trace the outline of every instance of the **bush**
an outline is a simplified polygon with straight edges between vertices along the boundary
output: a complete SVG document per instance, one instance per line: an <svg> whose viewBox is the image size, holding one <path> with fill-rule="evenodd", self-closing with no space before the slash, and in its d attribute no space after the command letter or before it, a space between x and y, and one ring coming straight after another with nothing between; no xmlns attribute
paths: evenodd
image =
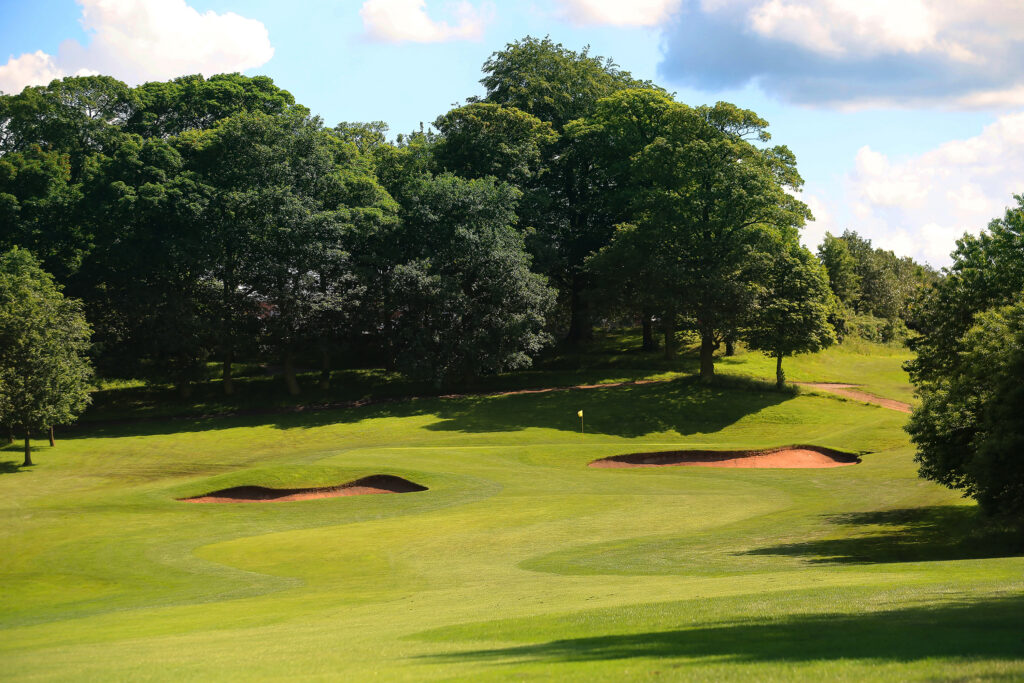
<svg viewBox="0 0 1024 683"><path fill-rule="evenodd" d="M902 319L898 318L887 319L868 315L859 315L853 314L847 316L844 321L845 325L844 331L846 336L856 336L869 341L888 344L895 343L902 344L906 342L910 335L910 331Z"/></svg>

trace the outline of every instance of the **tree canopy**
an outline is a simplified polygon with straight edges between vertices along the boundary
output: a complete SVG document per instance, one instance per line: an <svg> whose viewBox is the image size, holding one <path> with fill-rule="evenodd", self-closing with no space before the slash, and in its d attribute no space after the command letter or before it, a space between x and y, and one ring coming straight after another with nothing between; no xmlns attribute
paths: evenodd
<svg viewBox="0 0 1024 683"><path fill-rule="evenodd" d="M31 435L56 424L64 424L76 418L89 402L88 388L92 370L86 356L89 344L90 330L83 314L80 302L64 297L59 287L27 250L14 248L0 256L0 424L24 437L24 466L32 465L30 442Z"/></svg>
<svg viewBox="0 0 1024 683"><path fill-rule="evenodd" d="M233 393L236 364L253 360L282 368L288 392L301 392L297 368L316 364L326 389L336 360L378 363L442 385L471 383L478 376L525 366L558 336L573 344L585 342L599 314L640 316L650 348L655 319L662 325L668 355L674 351L677 330L700 335L703 378L714 376L714 349L770 327L756 310L774 296L805 322L824 305L808 274L796 284L782 278L777 267L809 268L805 254L794 251L799 226L811 214L795 195L802 183L791 151L770 144L766 120L729 103L692 107L585 49L576 52L546 38L525 37L492 54L483 66L483 94L443 114L429 127L390 138L384 122L341 122L330 129L267 76L194 75L132 87L106 76L66 78L0 98L0 216L11 228L0 235L0 249L29 249L72 297L80 298L96 332L91 352L100 370L174 384L184 397L218 365L223 392ZM771 343L772 352L787 355L817 343L797 334ZM861 245L844 233L844 248L853 255Z"/></svg>
<svg viewBox="0 0 1024 683"><path fill-rule="evenodd" d="M742 322L756 302L759 280L773 243L793 241L810 211L790 193L802 185L793 156L786 147L761 147L753 143L768 141L767 123L753 113L723 102L711 107L688 108L652 91L623 91L599 105L598 115L580 124L580 136L610 138L614 152L605 164L613 196L620 195L613 212L627 212L633 228L617 233L606 250L625 252L620 256L608 256L597 263L635 263L637 253L658 254L660 269L648 268L643 279L633 278L647 292L641 296L640 308L659 300L664 324L672 328L678 321L701 337L701 377L706 381L714 377L713 350L728 338L738 336ZM621 280L615 272L604 272L604 276Z"/></svg>
<svg viewBox="0 0 1024 683"><path fill-rule="evenodd" d="M743 339L750 348L760 350L777 361L777 388L783 388L785 380L783 358L799 353L819 351L836 342L835 332L829 320L834 304L825 268L808 250L795 242L783 243L766 265L767 271L757 302L743 332Z"/></svg>
<svg viewBox="0 0 1024 683"><path fill-rule="evenodd" d="M923 401L912 416L907 429L918 448L917 458L922 476L973 496L988 512L1024 517L1024 461L1020 457L1024 443L1024 386L1020 383L1024 372L1024 247L1024 196L1017 195L1017 206L989 224L988 230L978 236L964 235L953 254L954 263L921 304L921 336L912 342L917 357L906 366Z"/></svg>

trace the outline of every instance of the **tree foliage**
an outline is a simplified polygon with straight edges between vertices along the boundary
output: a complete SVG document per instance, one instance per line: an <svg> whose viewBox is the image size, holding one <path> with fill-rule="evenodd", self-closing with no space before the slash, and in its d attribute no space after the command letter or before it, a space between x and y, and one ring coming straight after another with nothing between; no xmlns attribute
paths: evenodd
<svg viewBox="0 0 1024 683"><path fill-rule="evenodd" d="M545 147L543 162L544 170L536 192L527 192L520 210L537 232L527 241L538 269L546 274L558 288L570 312L567 334L568 342L575 344L588 339L592 331L591 303L593 283L584 267L585 259L606 244L611 237L616 221L609 219L601 210L604 187L596 170L595 148L581 145L567 130L571 122L592 115L600 99L627 88L656 88L652 84L636 79L609 59L591 55L587 47L577 53L547 38L526 37L493 54L483 66L486 95L478 101L520 110L551 126L558 139Z"/></svg>
<svg viewBox="0 0 1024 683"><path fill-rule="evenodd" d="M524 252L522 235L514 228L519 191L492 178L466 180L447 173L436 177L422 176L411 178L401 193L401 222L383 238L399 250L386 281L385 322L388 344L395 366L414 376L430 379L438 386L467 381L484 374L528 367L533 356L550 340L543 328L554 295L541 276L529 271L529 256Z"/></svg>
<svg viewBox="0 0 1024 683"><path fill-rule="evenodd" d="M6 251L16 245L32 250L43 262L49 271L64 280L77 271L90 245L90 236L75 212L80 198L80 188L71 181L71 167L69 155L63 152L45 149L36 143L21 151L0 155L0 223L4 228L0 235L0 250Z"/></svg>
<svg viewBox="0 0 1024 683"><path fill-rule="evenodd" d="M614 152L605 166L614 181L617 211L627 211L634 227L617 233L606 250L625 253L600 259L605 263L634 261L636 253L658 254L659 268L648 268L640 285L649 291L637 303L642 307L656 300L667 327L679 322L698 333L701 339L701 377L709 381L714 374L713 353L718 344L738 335L739 326L756 302L762 265L769 259L772 243L792 241L810 211L788 192L802 185L792 153L785 147L762 147L753 143L768 141L767 123L752 112L723 102L711 107L690 108L651 91L624 92L607 99L596 117L585 121L586 136L610 139ZM606 271L601 275L621 281L621 275Z"/></svg>
<svg viewBox="0 0 1024 683"><path fill-rule="evenodd" d="M523 191L533 188L546 166L545 151L558 139L551 125L519 109L492 104L474 103L453 110L438 118L434 124L441 135L433 152L440 167L466 178L480 178L491 176L515 186Z"/></svg>
<svg viewBox="0 0 1024 683"><path fill-rule="evenodd" d="M1024 366L1024 196L1016 196L1018 205L990 223L987 231L978 236L964 235L953 254L954 263L920 306L921 336L913 344L917 354L906 366L922 400L907 428L917 448L921 475L974 497L987 511L1021 517L1024 513L1024 461L1019 457L1024 440L1024 386L1021 382Z"/></svg>
<svg viewBox="0 0 1024 683"><path fill-rule="evenodd" d="M860 277L857 273L857 262L852 255L847 240L833 236L831 233L826 233L824 240L818 248L818 257L827 272L831 289L836 296L844 305L852 307L857 301L860 293Z"/></svg>
<svg viewBox="0 0 1024 683"><path fill-rule="evenodd" d="M694 108L620 69L613 61L529 36L491 55L482 68L485 93L437 118L433 126L389 139L384 122L343 122L330 129L266 76L194 75L132 87L106 76L67 78L0 98L0 221L0 248L29 248L84 307L96 330L94 353L101 369L176 384L183 395L219 360L223 390L232 394L235 364L245 360L283 366L288 391L300 391L296 367L320 363L320 386L328 388L334 358L349 352L447 385L526 365L556 332L577 343L588 338L598 308L643 317L647 346L653 341L652 319L660 319L671 355L677 330L694 330L702 337L702 376L713 375L713 349L738 339L774 282L769 277L777 245L794 245L797 228L810 213L791 193L802 184L789 149L769 146L765 120L727 103Z"/></svg>
<svg viewBox="0 0 1024 683"><path fill-rule="evenodd" d="M56 424L65 424L76 418L89 402L88 389L92 371L86 356L89 343L90 329L82 313L80 301L65 298L49 274L42 270L37 260L27 250L15 248L0 256L0 424L23 436L25 445L25 465L31 465L30 436Z"/></svg>
<svg viewBox="0 0 1024 683"><path fill-rule="evenodd" d="M842 304L835 317L836 326L843 333L850 331L882 342L903 341L908 335L908 327L915 329L919 326L914 312L918 301L939 278L939 274L928 266L917 263L910 257L898 257L891 251L873 247L870 240L864 238L854 231L846 230L839 238L828 233L818 249L818 256L828 271L832 289ZM878 331L875 339L872 329Z"/></svg>
<svg viewBox="0 0 1024 683"><path fill-rule="evenodd" d="M827 271L807 249L795 242L783 243L767 264L763 287L748 323L743 332L743 339L750 348L760 350L777 360L777 387L784 387L785 377L782 364L784 358L799 353L819 351L835 343L836 337L829 319L835 304L828 282Z"/></svg>

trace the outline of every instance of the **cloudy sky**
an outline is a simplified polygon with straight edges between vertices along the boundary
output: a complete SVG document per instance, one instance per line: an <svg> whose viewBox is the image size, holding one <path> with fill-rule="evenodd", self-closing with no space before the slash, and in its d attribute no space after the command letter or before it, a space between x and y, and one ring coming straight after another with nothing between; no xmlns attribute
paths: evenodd
<svg viewBox="0 0 1024 683"><path fill-rule="evenodd" d="M385 120L394 132L409 131L480 91L480 66L490 53L525 35L547 36L575 50L590 44L592 53L610 57L637 76L656 80L690 105L728 99L769 119L774 140L795 150L806 183L803 195L818 219L805 230L805 242L814 247L826 230L854 229L883 247L942 266L958 235L979 230L1024 191L1024 15L1020 0L506 0L37 0L18 2L2 0L0 4L0 92L12 92L68 74L107 73L133 84L199 72L207 75L228 71L269 75L331 125L339 121Z"/></svg>

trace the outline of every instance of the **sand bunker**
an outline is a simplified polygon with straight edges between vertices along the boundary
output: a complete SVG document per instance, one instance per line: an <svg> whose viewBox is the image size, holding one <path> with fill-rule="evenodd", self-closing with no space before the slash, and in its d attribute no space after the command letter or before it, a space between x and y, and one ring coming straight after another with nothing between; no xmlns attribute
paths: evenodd
<svg viewBox="0 0 1024 683"><path fill-rule="evenodd" d="M201 496L179 499L185 502L198 503L283 502L358 495L390 493L404 493L424 491L428 488L399 477L390 475L371 475L335 487L288 489L277 489L258 486L241 486L215 491Z"/></svg>
<svg viewBox="0 0 1024 683"><path fill-rule="evenodd" d="M854 455L815 446L791 446L758 451L674 451L630 454L609 457L590 462L589 467L608 468L682 466L746 468L821 468L845 466L859 463L860 459Z"/></svg>

